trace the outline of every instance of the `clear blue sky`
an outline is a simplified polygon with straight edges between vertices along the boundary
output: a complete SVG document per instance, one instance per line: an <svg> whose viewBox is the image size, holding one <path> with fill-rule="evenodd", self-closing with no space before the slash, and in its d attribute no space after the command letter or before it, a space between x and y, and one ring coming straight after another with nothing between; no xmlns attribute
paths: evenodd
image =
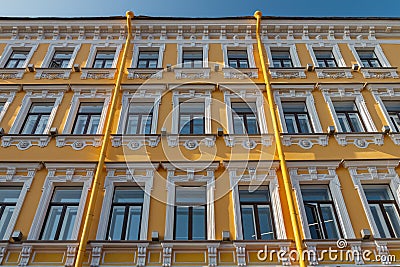
<svg viewBox="0 0 400 267"><path fill-rule="evenodd" d="M88 16L105 16L124 15L126 10L132 10L136 15L163 16L206 17L231 16L253 15L254 11L258 9L262 11L264 15L277 16L366 16L389 17L400 17L400 0L1 0L0 16L26 16L30 17L53 16L65 17Z"/></svg>

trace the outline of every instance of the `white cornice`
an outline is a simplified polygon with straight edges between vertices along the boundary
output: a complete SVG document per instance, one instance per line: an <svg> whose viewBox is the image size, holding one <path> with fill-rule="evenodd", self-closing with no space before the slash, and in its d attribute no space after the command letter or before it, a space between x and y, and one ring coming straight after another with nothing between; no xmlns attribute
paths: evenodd
<svg viewBox="0 0 400 267"><path fill-rule="evenodd" d="M344 161L343 167L344 166L345 168L354 167L372 167L370 166L378 167L382 167L389 168L387 167L396 168L399 164L399 160L361 160L359 161Z"/></svg>

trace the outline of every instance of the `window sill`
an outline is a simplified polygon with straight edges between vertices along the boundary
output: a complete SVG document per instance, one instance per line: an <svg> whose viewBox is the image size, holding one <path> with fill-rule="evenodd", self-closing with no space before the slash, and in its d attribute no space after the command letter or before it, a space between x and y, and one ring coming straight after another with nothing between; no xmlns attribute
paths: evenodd
<svg viewBox="0 0 400 267"><path fill-rule="evenodd" d="M223 74L224 74L224 78L229 79L239 79L258 78L258 73L259 69L257 68L240 68L234 69L236 68L232 68L226 67L228 68L222 68Z"/></svg>
<svg viewBox="0 0 400 267"><path fill-rule="evenodd" d="M81 75L81 79L114 79L117 69L115 68L82 68L81 70L82 74Z"/></svg>
<svg viewBox="0 0 400 267"><path fill-rule="evenodd" d="M349 67L326 68L324 68L316 67L315 70L318 78L324 79L325 78L337 79L344 78L353 78L352 71L353 70Z"/></svg>
<svg viewBox="0 0 400 267"><path fill-rule="evenodd" d="M337 133L335 134L335 138L337 141L339 145L344 146L348 145L349 143L353 143L356 147L361 148L367 148L369 144L383 145L384 141L384 135L381 133L369 133L365 132L367 133Z"/></svg>
<svg viewBox="0 0 400 267"><path fill-rule="evenodd" d="M365 78L374 78L378 79L393 78L399 78L399 76L397 73L397 67L386 67L384 68L361 68L361 70L360 70L364 77Z"/></svg>
<svg viewBox="0 0 400 267"><path fill-rule="evenodd" d="M291 146L292 144L296 144L302 148L305 149L309 149L313 147L313 145L327 146L329 138L327 134L321 133L299 134L295 134L285 133L283 134L282 135L282 139L283 145L287 146Z"/></svg>
<svg viewBox="0 0 400 267"><path fill-rule="evenodd" d="M111 136L111 140L113 148L114 147L119 147L123 146L129 148L129 149L134 151L139 149L146 145L150 147L157 147L160 141L160 135L132 135L120 134L116 134Z"/></svg>
<svg viewBox="0 0 400 267"><path fill-rule="evenodd" d="M0 79L6 80L9 79L22 79L24 74L26 70L25 68L2 68L4 69L0 69Z"/></svg>
<svg viewBox="0 0 400 267"><path fill-rule="evenodd" d="M59 147L70 146L75 150L81 150L87 146L100 147L102 143L103 136L101 135L81 135L68 134L64 135L57 135L56 138L56 146Z"/></svg>
<svg viewBox="0 0 400 267"><path fill-rule="evenodd" d="M161 68L128 68L128 79L145 79L143 80L152 79L161 79L163 75L163 69Z"/></svg>
<svg viewBox="0 0 400 267"><path fill-rule="evenodd" d="M168 146L172 147L176 147L179 145L185 146L184 147L189 150L194 150L198 148L201 144L203 144L208 147L212 147L216 145L215 144L216 136L211 134L195 135L189 135L169 134L171 135L167 135Z"/></svg>
<svg viewBox="0 0 400 267"><path fill-rule="evenodd" d="M233 147L240 144L243 148L251 150L255 148L258 145L263 145L268 147L272 145L273 137L273 135L264 134L262 135L246 135L230 134L228 134L223 136L227 147Z"/></svg>
<svg viewBox="0 0 400 267"><path fill-rule="evenodd" d="M20 150L25 150L31 147L32 146L37 146L42 148L47 146L50 141L51 137L50 135L28 135L14 134L10 134L8 135L3 135L1 139L2 141L2 146L5 147L15 146Z"/></svg>
<svg viewBox="0 0 400 267"><path fill-rule="evenodd" d="M174 68L175 75L176 79L209 79L210 77L210 73L211 69L209 68Z"/></svg>
<svg viewBox="0 0 400 267"><path fill-rule="evenodd" d="M286 79L299 78L306 78L305 69L306 68L301 67L299 68L269 68L269 72L272 78L282 78Z"/></svg>
<svg viewBox="0 0 400 267"><path fill-rule="evenodd" d="M36 68L36 72L35 79L51 79L49 80L58 79L69 79L72 69L70 68Z"/></svg>

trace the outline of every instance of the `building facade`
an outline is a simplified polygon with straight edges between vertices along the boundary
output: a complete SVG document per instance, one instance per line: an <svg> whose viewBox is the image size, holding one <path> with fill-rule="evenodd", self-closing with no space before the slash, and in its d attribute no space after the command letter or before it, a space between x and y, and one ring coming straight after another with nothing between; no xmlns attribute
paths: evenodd
<svg viewBox="0 0 400 267"><path fill-rule="evenodd" d="M138 16L126 21L125 17L95 18L0 18L0 25L0 265L13 266L241 266L319 265L324 266L400 264L400 84L398 67L400 63L400 24L398 19L372 18L297 18L263 17L258 21L253 17L219 18L163 18ZM297 254L305 252L304 262Z"/></svg>

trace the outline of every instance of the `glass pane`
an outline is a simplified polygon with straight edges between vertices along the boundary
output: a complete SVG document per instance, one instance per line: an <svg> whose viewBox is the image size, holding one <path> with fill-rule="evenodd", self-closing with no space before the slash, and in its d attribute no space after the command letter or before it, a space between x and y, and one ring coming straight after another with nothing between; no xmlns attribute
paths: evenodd
<svg viewBox="0 0 400 267"><path fill-rule="evenodd" d="M285 120L288 134L289 133L298 133L297 124L296 126L295 116L292 114L285 114Z"/></svg>
<svg viewBox="0 0 400 267"><path fill-rule="evenodd" d="M258 208L259 223L261 239L263 240L267 240L274 239L274 234L273 230L272 221L271 210L269 206L265 205L259 205Z"/></svg>
<svg viewBox="0 0 400 267"><path fill-rule="evenodd" d="M158 61L156 60L150 60L148 64L148 68L157 68L158 66Z"/></svg>
<svg viewBox="0 0 400 267"><path fill-rule="evenodd" d="M247 61L247 51L245 50L228 50L228 58L229 58L246 59Z"/></svg>
<svg viewBox="0 0 400 267"><path fill-rule="evenodd" d="M189 211L189 207L183 207L178 206L177 208L176 206L175 228L175 239L178 240L188 240L188 227L189 215L188 217Z"/></svg>
<svg viewBox="0 0 400 267"><path fill-rule="evenodd" d="M253 115L249 115L251 116L247 116L247 133L250 134L258 134L258 130L257 117Z"/></svg>
<svg viewBox="0 0 400 267"><path fill-rule="evenodd" d="M76 187L78 188L56 188L53 195L52 202L59 203L79 203L81 195L82 188L80 187Z"/></svg>
<svg viewBox="0 0 400 267"><path fill-rule="evenodd" d="M98 127L100 122L100 115L92 115L90 118L89 124L87 129L86 134L96 134L97 132Z"/></svg>
<svg viewBox="0 0 400 267"><path fill-rule="evenodd" d="M239 61L240 65L239 67L242 68L249 68L247 59L245 60L241 60Z"/></svg>
<svg viewBox="0 0 400 267"><path fill-rule="evenodd" d="M21 132L21 134L32 134L34 132L34 128L36 124L36 122L39 117L39 115L29 115L25 122L25 123Z"/></svg>
<svg viewBox="0 0 400 267"><path fill-rule="evenodd" d="M352 130L345 114L339 113L337 113L338 120L341 127L342 132L351 132Z"/></svg>
<svg viewBox="0 0 400 267"><path fill-rule="evenodd" d="M127 225L126 240L138 240L139 238L140 227L141 217L141 206L130 206L129 209L128 220Z"/></svg>
<svg viewBox="0 0 400 267"><path fill-rule="evenodd" d="M40 118L40 119L36 128L34 134L44 134L44 131L47 125L49 117L51 116L48 115L42 115Z"/></svg>
<svg viewBox="0 0 400 267"><path fill-rule="evenodd" d="M236 113L251 113L256 114L257 112L256 104L251 102L250 103L240 102L232 102L232 111Z"/></svg>
<svg viewBox="0 0 400 267"><path fill-rule="evenodd" d="M238 68L237 60L229 60L229 66L233 68Z"/></svg>
<svg viewBox="0 0 400 267"><path fill-rule="evenodd" d="M400 101L384 101L384 104L388 112L393 112L400 113Z"/></svg>
<svg viewBox="0 0 400 267"><path fill-rule="evenodd" d="M384 204L384 207L390 222L392 228L394 232L396 237L400 237L400 226L399 224L400 220L398 212L396 208L395 204Z"/></svg>
<svg viewBox="0 0 400 267"><path fill-rule="evenodd" d="M381 238L390 238L391 236L386 224L384 220L384 217L382 213L378 204L369 204L370 209L372 214L373 215L375 224L378 229L379 233Z"/></svg>
<svg viewBox="0 0 400 267"><path fill-rule="evenodd" d="M338 239L340 236L338 227L334 213L333 206L329 204L321 204L321 208L323 223L324 223L327 234L326 238L331 239Z"/></svg>
<svg viewBox="0 0 400 267"><path fill-rule="evenodd" d="M301 190L302 196L304 201L326 201L331 200L330 192L329 191L327 187L317 187L313 188L309 186L301 186Z"/></svg>
<svg viewBox="0 0 400 267"><path fill-rule="evenodd" d="M115 189L114 198L114 203L143 203L144 193L144 192L141 188L137 187L119 187Z"/></svg>
<svg viewBox="0 0 400 267"><path fill-rule="evenodd" d="M14 206L5 206L4 209L2 216L0 218L0 240L4 239L4 235L6 231L10 221L15 208ZM1 212L1 208L0 210Z"/></svg>
<svg viewBox="0 0 400 267"><path fill-rule="evenodd" d="M182 134L190 134L190 115L180 115L180 129L179 133Z"/></svg>
<svg viewBox="0 0 400 267"><path fill-rule="evenodd" d="M195 116L193 119L193 134L204 134L204 118L201 116Z"/></svg>
<svg viewBox="0 0 400 267"><path fill-rule="evenodd" d="M241 205L242 216L242 220L243 236L244 240L256 240L257 238L255 230L256 229L255 225L254 214L253 206L249 205Z"/></svg>
<svg viewBox="0 0 400 267"><path fill-rule="evenodd" d="M368 201L372 201L389 200L393 200L393 197L391 192L388 186L386 185L363 185L364 192Z"/></svg>
<svg viewBox="0 0 400 267"><path fill-rule="evenodd" d="M48 103L32 103L31 107L29 112L32 113L45 113L50 114L53 108L54 104L55 103L50 102Z"/></svg>
<svg viewBox="0 0 400 267"><path fill-rule="evenodd" d="M101 111L102 113L104 103L100 102L96 103L84 102L85 103L81 103L79 109L79 113L94 113L101 114Z"/></svg>
<svg viewBox="0 0 400 267"><path fill-rule="evenodd" d="M307 113L307 111L306 104L303 102L282 102L282 106L284 113Z"/></svg>
<svg viewBox="0 0 400 267"><path fill-rule="evenodd" d="M61 229L60 233L59 240L70 240L74 226L77 214L78 208L79 207L74 206L72 207L67 207Z"/></svg>
<svg viewBox="0 0 400 267"><path fill-rule="evenodd" d="M111 215L111 219L109 229L108 240L121 240L121 237L124 219L125 209L125 207L116 206L118 207L113 207L113 209Z"/></svg>
<svg viewBox="0 0 400 267"><path fill-rule="evenodd" d="M179 104L181 105L179 106L180 110L181 113L198 114L203 114L204 112L204 103L192 102L184 102Z"/></svg>
<svg viewBox="0 0 400 267"><path fill-rule="evenodd" d="M106 60L104 64L104 68L112 68L113 60Z"/></svg>
<svg viewBox="0 0 400 267"><path fill-rule="evenodd" d="M264 186L260 186L257 190L251 190L251 188L242 188L242 186L239 190L239 194L240 202L243 203L260 203L270 202L270 198L268 188Z"/></svg>
<svg viewBox="0 0 400 267"><path fill-rule="evenodd" d="M301 134L302 133L311 133L311 127L309 121L308 115L306 114L298 114L299 126Z"/></svg>
<svg viewBox="0 0 400 267"><path fill-rule="evenodd" d="M205 221L206 216L205 212L205 208L204 206L201 206L197 207L193 207L192 214L192 240L205 240L206 238L206 228Z"/></svg>
<svg viewBox="0 0 400 267"><path fill-rule="evenodd" d="M141 60L139 60L137 66L137 68L147 68L147 61Z"/></svg>
<svg viewBox="0 0 400 267"><path fill-rule="evenodd" d="M0 113L3 109L5 104L4 102L0 102Z"/></svg>
<svg viewBox="0 0 400 267"><path fill-rule="evenodd" d="M318 222L318 216L317 209L316 205L306 204L304 206L306 214L308 224L310 233L312 239L318 239L322 238L322 236L320 226Z"/></svg>
<svg viewBox="0 0 400 267"><path fill-rule="evenodd" d="M349 112L354 111L358 111L357 107L354 102L350 101L335 101L337 102L333 102L334 108L336 112L343 111Z"/></svg>
<svg viewBox="0 0 400 267"><path fill-rule="evenodd" d="M239 116L234 114L233 120L234 132L236 134L245 134L246 130L245 129L243 120L243 116Z"/></svg>
<svg viewBox="0 0 400 267"><path fill-rule="evenodd" d="M84 134L85 127L87 119L88 119L88 115L78 115L73 132L73 134Z"/></svg>
<svg viewBox="0 0 400 267"><path fill-rule="evenodd" d="M350 120L355 132L364 132L364 128L361 122L359 115L356 113L352 113L354 114L349 114L349 116Z"/></svg>
<svg viewBox="0 0 400 267"><path fill-rule="evenodd" d="M140 134L150 134L151 126L152 116L147 116L143 115L141 119L141 125Z"/></svg>
<svg viewBox="0 0 400 267"><path fill-rule="evenodd" d="M52 206L49 211L47 219L41 239L42 240L54 240L58 226L61 216L62 210L62 206Z"/></svg>
<svg viewBox="0 0 400 267"><path fill-rule="evenodd" d="M139 116L137 115L128 115L127 120L127 124L125 133L128 134L137 134L138 122Z"/></svg>
<svg viewBox="0 0 400 267"><path fill-rule="evenodd" d="M176 186L176 191L175 200L176 204L191 205L201 205L206 204L206 187L204 186L198 186L188 187L178 186L177 188Z"/></svg>
<svg viewBox="0 0 400 267"><path fill-rule="evenodd" d="M20 194L21 188L22 187L0 187L0 203L16 203L18 200Z"/></svg>
<svg viewBox="0 0 400 267"><path fill-rule="evenodd" d="M158 59L158 56L159 52L157 51L140 51L139 54L139 59Z"/></svg>
<svg viewBox="0 0 400 267"><path fill-rule="evenodd" d="M152 114L153 110L153 103L143 103L131 102L129 106L129 113L132 114Z"/></svg>

